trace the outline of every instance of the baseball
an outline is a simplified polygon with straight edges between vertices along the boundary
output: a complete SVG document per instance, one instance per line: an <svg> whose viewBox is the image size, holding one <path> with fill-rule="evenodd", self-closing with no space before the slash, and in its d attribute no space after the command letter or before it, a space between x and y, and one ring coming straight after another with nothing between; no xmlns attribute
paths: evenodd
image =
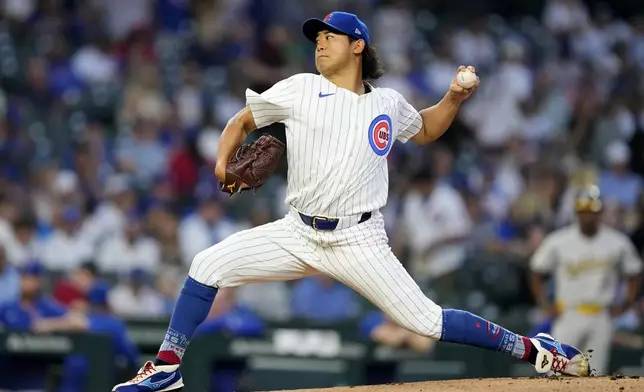
<svg viewBox="0 0 644 392"><path fill-rule="evenodd" d="M458 72L456 80L458 85L466 89L472 88L476 83L477 81L477 75L473 72L467 69L463 71Z"/></svg>

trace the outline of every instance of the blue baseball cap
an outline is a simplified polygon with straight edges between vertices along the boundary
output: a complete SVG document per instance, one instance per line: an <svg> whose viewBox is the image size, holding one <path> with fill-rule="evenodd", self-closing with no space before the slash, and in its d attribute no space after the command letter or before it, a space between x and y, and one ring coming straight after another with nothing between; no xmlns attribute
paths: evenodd
<svg viewBox="0 0 644 392"><path fill-rule="evenodd" d="M22 275L25 275L37 277L41 277L45 275L46 270L42 264L35 260L29 260L26 264L22 266L19 270Z"/></svg>
<svg viewBox="0 0 644 392"><path fill-rule="evenodd" d="M149 275L147 271L143 269L139 268L135 268L130 271L130 279L134 282L140 283L144 283L148 281Z"/></svg>
<svg viewBox="0 0 644 392"><path fill-rule="evenodd" d="M108 299L110 288L108 284L103 282L99 282L94 285L90 290L87 295L88 302L93 305L105 305L108 303Z"/></svg>
<svg viewBox="0 0 644 392"><path fill-rule="evenodd" d="M320 31L327 30L340 33L358 39L363 39L368 46L370 42L369 32L366 24L355 15L347 12L334 11L326 16L323 20L315 18L309 19L305 21L302 27L302 31L307 38L315 43L317 35Z"/></svg>
<svg viewBox="0 0 644 392"><path fill-rule="evenodd" d="M129 223L137 223L141 222L142 218L143 218L141 213L140 212L135 210L130 210L126 215L126 221Z"/></svg>
<svg viewBox="0 0 644 392"><path fill-rule="evenodd" d="M77 208L74 206L67 206L62 212L62 219L66 222L74 222L78 221L81 217L81 211Z"/></svg>

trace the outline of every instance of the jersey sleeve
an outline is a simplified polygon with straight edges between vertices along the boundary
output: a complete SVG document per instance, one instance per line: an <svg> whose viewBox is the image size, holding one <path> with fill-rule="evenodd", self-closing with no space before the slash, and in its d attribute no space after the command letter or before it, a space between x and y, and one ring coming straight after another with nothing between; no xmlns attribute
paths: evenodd
<svg viewBox="0 0 644 392"><path fill-rule="evenodd" d="M419 112L410 104L406 100L402 95L399 95L397 105L398 107L397 122L396 126L398 131L397 136L397 140L405 143L419 132L420 132L423 126L423 121Z"/></svg>
<svg viewBox="0 0 644 392"><path fill-rule="evenodd" d="M541 245L537 250L532 257L530 261L530 268L533 272L545 274L552 272L554 270L556 263L556 253L553 238L550 236L545 239Z"/></svg>
<svg viewBox="0 0 644 392"><path fill-rule="evenodd" d="M295 76L278 82L261 94L249 89L246 90L246 96L247 104L250 108L252 114L257 128L261 128L277 122L281 122L292 116L295 98L297 94L297 79Z"/></svg>
<svg viewBox="0 0 644 392"><path fill-rule="evenodd" d="M622 273L628 276L632 276L637 275L641 273L643 268L642 261L630 239L625 238L623 242L620 264L621 269Z"/></svg>

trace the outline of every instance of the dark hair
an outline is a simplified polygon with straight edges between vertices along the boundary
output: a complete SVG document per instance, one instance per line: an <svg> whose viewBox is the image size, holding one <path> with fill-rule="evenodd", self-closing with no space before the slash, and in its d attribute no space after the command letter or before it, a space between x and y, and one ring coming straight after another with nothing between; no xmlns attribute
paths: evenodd
<svg viewBox="0 0 644 392"><path fill-rule="evenodd" d="M26 213L22 213L19 217L14 223L14 228L15 230L20 229L26 229L31 230L35 229L37 225L35 217L33 215Z"/></svg>
<svg viewBox="0 0 644 392"><path fill-rule="evenodd" d="M433 183L437 178L437 174L433 167L429 166L425 166L416 170L412 177L412 182Z"/></svg>
<svg viewBox="0 0 644 392"><path fill-rule="evenodd" d="M90 273L94 277L98 275L100 272L97 265L91 260L86 260L79 265L78 270L83 270Z"/></svg>
<svg viewBox="0 0 644 392"><path fill-rule="evenodd" d="M379 78L384 75L384 69L381 64L380 60L378 59L377 52L375 46L371 45L366 45L362 53L362 80L375 80ZM348 41L353 42L358 40L350 36Z"/></svg>

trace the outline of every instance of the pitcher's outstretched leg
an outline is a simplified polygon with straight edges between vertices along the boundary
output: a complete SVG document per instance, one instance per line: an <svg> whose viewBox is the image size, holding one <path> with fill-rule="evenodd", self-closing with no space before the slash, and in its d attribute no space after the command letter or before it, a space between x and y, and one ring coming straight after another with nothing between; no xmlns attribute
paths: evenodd
<svg viewBox="0 0 644 392"><path fill-rule="evenodd" d="M234 287L251 282L285 281L307 276L312 272L304 260L311 257L311 253L304 243L291 235L292 218L287 217L271 223L235 233L226 239L196 255L192 262L191 267L174 309L170 324L155 361L146 363L132 380L115 386L113 392L173 392L183 387L183 382L179 369L180 362L199 325L205 320L213 304L218 288Z"/></svg>
<svg viewBox="0 0 644 392"><path fill-rule="evenodd" d="M532 338L528 338L510 331L478 316L466 311L451 309L443 309L443 318L441 340L448 342L457 343L484 348L496 351L505 352L534 365L538 373L552 372L575 376L588 376L590 372L588 359L581 351L572 346L560 343L547 334L539 334Z"/></svg>

